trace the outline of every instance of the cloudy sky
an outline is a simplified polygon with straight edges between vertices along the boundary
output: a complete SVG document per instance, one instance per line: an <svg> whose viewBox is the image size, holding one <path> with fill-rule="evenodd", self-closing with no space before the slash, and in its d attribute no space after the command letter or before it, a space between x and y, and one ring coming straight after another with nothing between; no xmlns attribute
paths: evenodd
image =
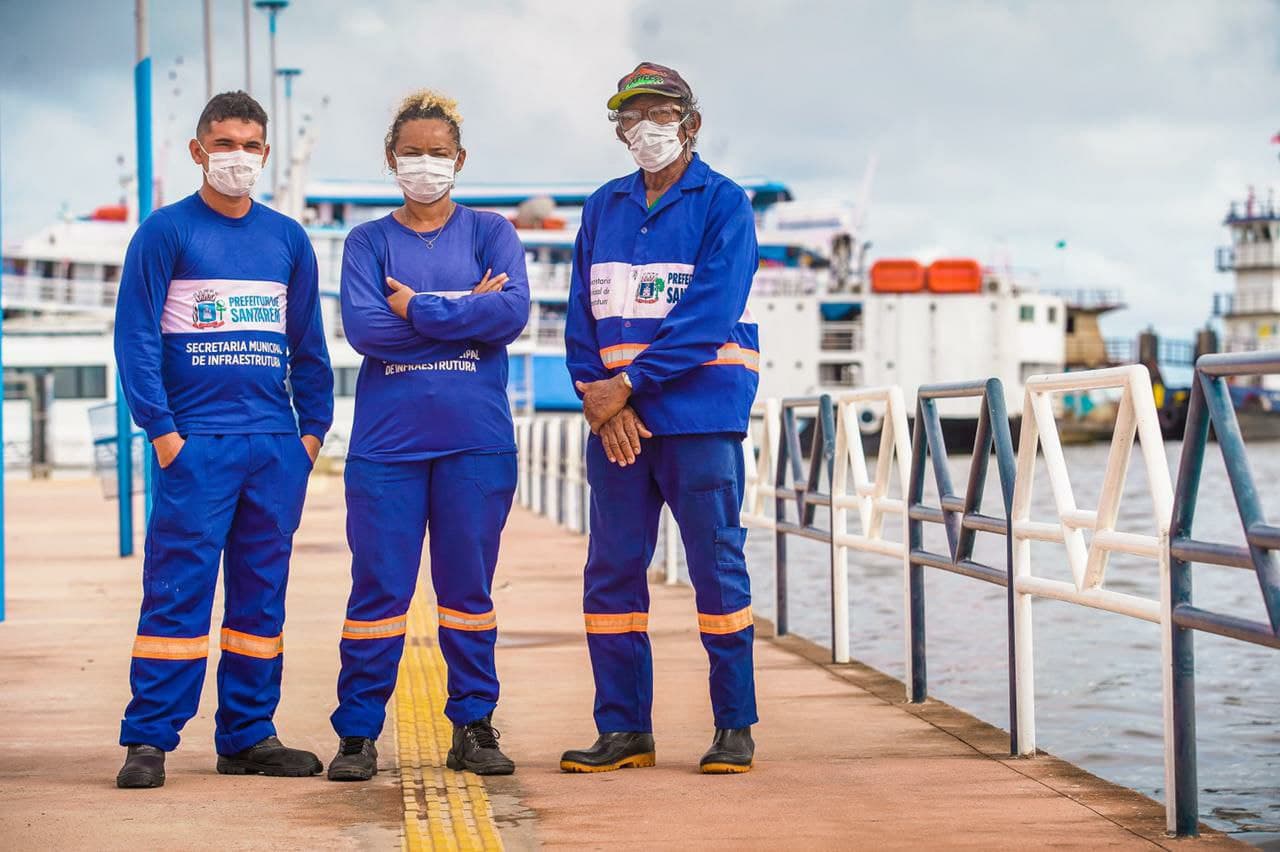
<svg viewBox="0 0 1280 852"><path fill-rule="evenodd" d="M1121 288L1131 306L1106 329L1117 335L1149 324L1182 338L1205 320L1213 290L1230 288L1230 279L1213 271L1213 248L1227 239L1220 222L1228 201L1280 183L1274 135L1280 122L1280 0L1040 0L1036 2L699 0L659 3L642 0L380 0L294 0L281 19L279 62L304 69L297 90L298 113L311 112L317 139L313 176L380 179L382 138L394 102L411 87L440 87L461 101L470 180L603 180L632 168L624 148L613 141L603 105L618 77L643 58L674 66L692 83L704 106L703 155L722 172L773 175L807 199L855 197L869 155L879 161L867 223L874 257L960 255L1037 271L1044 286ZM65 210L77 213L119 198L119 174L133 164L133 4L122 0L0 0L0 192L5 243L27 235ZM156 141L170 143L160 171L172 199L194 188L199 177L183 151L204 96L199 0L152 0ZM215 0L215 88L244 85L241 0ZM254 12L254 93L267 100L265 16Z"/></svg>

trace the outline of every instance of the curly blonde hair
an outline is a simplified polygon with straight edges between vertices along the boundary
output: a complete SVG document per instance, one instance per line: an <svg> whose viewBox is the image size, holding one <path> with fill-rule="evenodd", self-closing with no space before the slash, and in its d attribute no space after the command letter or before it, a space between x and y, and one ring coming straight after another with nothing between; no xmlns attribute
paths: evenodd
<svg viewBox="0 0 1280 852"><path fill-rule="evenodd" d="M460 125L463 121L456 100L431 89L421 89L411 93L402 100L397 108L395 116L385 138L385 147L388 152L393 152L401 129L408 121L433 118L444 120L450 125L455 143L461 146Z"/></svg>

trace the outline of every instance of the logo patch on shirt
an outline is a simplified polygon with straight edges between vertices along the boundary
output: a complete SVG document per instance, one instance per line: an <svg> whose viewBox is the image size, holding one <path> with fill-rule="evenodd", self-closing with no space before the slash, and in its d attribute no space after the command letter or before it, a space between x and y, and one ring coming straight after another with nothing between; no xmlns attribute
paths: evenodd
<svg viewBox="0 0 1280 852"><path fill-rule="evenodd" d="M232 334L240 332L269 332L285 334L287 329L287 286L279 282L256 280L218 279L174 279L170 283L161 315L161 332L165 334Z"/></svg>
<svg viewBox="0 0 1280 852"><path fill-rule="evenodd" d="M194 295L194 303L192 313L192 327L196 329L218 328L224 325L226 308L225 302L219 299L217 291L209 288L197 291Z"/></svg>
<svg viewBox="0 0 1280 852"><path fill-rule="evenodd" d="M636 302L642 304L652 304L658 301L666 286L664 279L654 272L646 272L641 275L635 298Z"/></svg>

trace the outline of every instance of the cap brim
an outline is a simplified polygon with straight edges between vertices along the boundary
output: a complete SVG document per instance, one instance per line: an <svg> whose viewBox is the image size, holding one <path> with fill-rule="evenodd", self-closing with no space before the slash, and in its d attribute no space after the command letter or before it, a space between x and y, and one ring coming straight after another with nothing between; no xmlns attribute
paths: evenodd
<svg viewBox="0 0 1280 852"><path fill-rule="evenodd" d="M633 96L643 94L653 94L678 99L679 96L666 91L650 88L641 87L628 90L624 92L620 92L611 97L607 103L607 108L611 110L616 110L628 99Z"/></svg>

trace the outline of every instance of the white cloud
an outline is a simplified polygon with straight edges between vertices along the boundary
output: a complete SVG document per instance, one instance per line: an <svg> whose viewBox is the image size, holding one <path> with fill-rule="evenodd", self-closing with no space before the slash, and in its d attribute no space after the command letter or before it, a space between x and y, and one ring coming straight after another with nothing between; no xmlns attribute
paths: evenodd
<svg viewBox="0 0 1280 852"><path fill-rule="evenodd" d="M455 95L464 111L469 180L604 180L631 167L624 149L613 140L603 104L618 78L643 58L679 67L701 97L707 125L699 147L712 165L731 174L765 174L791 183L801 198L853 197L870 153L880 160L868 225L876 257L937 252L1040 267L1044 283L1124 288L1132 309L1110 321L1109 332L1125 333L1153 322L1173 336L1186 336L1206 318L1211 291L1231 286L1212 266L1212 249L1227 238L1219 223L1230 199L1275 181L1275 94L1280 84L1273 34L1280 28L1280 6L1267 0L1136 2L847 2L837 0L702 0L677 7L648 0L590 3L567 0L474 0L463 2L309 0L291 5L280 20L280 62L305 69L297 85L299 112L313 111L318 138L313 175L373 179L382 172L381 139L395 102L409 89L430 85ZM116 197L114 154L133 151L129 16L107 4L70 18L71 0L58 0L29 9L0 39L6 234L38 227L65 197L79 210ZM196 177L181 149L203 99L197 14L171 7L156 16L157 136L173 140L168 167L174 187ZM243 84L239 16L219 15L218 88ZM266 101L264 16L254 16L256 94ZM71 50L26 53L25 45L51 42L57 35ZM177 55L186 55L177 81L166 78ZM58 163L36 178L38 162ZM1066 257L1052 246L1067 238Z"/></svg>

